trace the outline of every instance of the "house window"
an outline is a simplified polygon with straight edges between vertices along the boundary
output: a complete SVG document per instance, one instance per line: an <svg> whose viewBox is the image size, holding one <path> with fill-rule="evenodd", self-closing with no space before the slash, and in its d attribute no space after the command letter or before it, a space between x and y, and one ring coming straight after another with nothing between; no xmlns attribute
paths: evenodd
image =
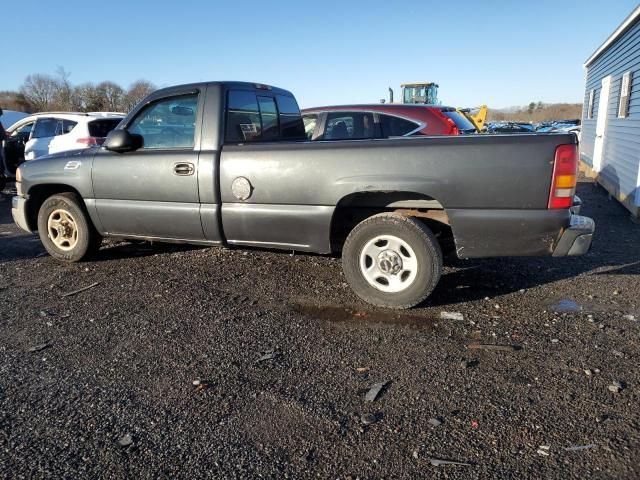
<svg viewBox="0 0 640 480"><path fill-rule="evenodd" d="M593 88L589 93L589 98L587 112L587 118L589 119L593 119L594 101L595 91Z"/></svg>
<svg viewBox="0 0 640 480"><path fill-rule="evenodd" d="M621 83L619 103L618 112L618 118L626 118L628 115L629 99L631 91L632 72L628 72L624 73Z"/></svg>

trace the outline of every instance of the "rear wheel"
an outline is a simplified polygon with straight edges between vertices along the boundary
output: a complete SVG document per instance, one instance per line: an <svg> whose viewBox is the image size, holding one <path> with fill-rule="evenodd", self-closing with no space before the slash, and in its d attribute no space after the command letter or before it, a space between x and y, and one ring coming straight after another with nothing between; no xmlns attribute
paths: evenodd
<svg viewBox="0 0 640 480"><path fill-rule="evenodd" d="M63 193L49 197L41 206L38 216L38 232L42 243L49 254L58 260L69 262L76 262L85 258L99 248L102 239L91 223L78 196L72 193Z"/></svg>
<svg viewBox="0 0 640 480"><path fill-rule="evenodd" d="M415 219L391 213L383 213L369 218L357 225L350 233L344 245L342 256L345 275L351 286L358 296L369 303L379 306L403 309L417 305L429 296L439 281L442 270L442 253L436 238L426 225Z"/></svg>

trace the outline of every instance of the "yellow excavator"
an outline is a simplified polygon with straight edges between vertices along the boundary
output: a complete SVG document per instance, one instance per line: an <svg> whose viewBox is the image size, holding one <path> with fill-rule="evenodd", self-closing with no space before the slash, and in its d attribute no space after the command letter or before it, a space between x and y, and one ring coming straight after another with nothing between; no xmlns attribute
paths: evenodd
<svg viewBox="0 0 640 480"><path fill-rule="evenodd" d="M407 83L401 84L401 103L406 104L426 104L437 105L440 103L438 99L438 91L439 85L433 82L419 82L415 83ZM488 105L482 105L478 107L458 109L458 111L471 121L479 132L482 130L485 124L488 112ZM390 102L393 103L393 90L389 87L390 97Z"/></svg>

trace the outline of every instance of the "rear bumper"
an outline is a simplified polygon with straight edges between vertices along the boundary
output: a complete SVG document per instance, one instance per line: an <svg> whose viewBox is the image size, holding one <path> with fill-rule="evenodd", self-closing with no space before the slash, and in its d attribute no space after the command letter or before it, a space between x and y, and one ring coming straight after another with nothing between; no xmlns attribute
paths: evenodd
<svg viewBox="0 0 640 480"><path fill-rule="evenodd" d="M12 199L12 210L11 210L14 221L20 228L32 234L27 221L26 212L26 204L27 200L25 198L18 196L14 196Z"/></svg>
<svg viewBox="0 0 640 480"><path fill-rule="evenodd" d="M593 234L595 230L595 223L591 218L578 215L571 215L570 226L564 230L553 252L553 257L568 256L576 256L586 254L589 250L591 246Z"/></svg>

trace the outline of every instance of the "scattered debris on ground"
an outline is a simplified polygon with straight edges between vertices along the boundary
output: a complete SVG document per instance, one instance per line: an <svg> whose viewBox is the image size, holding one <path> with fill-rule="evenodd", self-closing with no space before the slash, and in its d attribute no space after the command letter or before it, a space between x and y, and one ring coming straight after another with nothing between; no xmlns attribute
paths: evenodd
<svg viewBox="0 0 640 480"><path fill-rule="evenodd" d="M280 352L276 350L268 350L263 353L256 361L256 363L260 363L263 362L277 358L280 354Z"/></svg>
<svg viewBox="0 0 640 480"><path fill-rule="evenodd" d="M440 314L440 318L446 320L464 321L464 316L462 313L458 312L450 312L442 311Z"/></svg>
<svg viewBox="0 0 640 480"><path fill-rule="evenodd" d="M365 425L369 425L375 423L377 420L377 416L374 414L367 413L369 414L365 414L361 415L361 422Z"/></svg>
<svg viewBox="0 0 640 480"><path fill-rule="evenodd" d="M100 285L100 282L94 282L94 283L76 290L70 292L64 293L59 296L63 297L69 297L88 290L97 286Z"/></svg>
<svg viewBox="0 0 640 480"><path fill-rule="evenodd" d="M389 382L385 381L386 382L375 383L377 384L372 385L365 396L365 402L374 402L378 397Z"/></svg>
<svg viewBox="0 0 640 480"><path fill-rule="evenodd" d="M438 427L439 426L443 423L441 419L437 418L433 417L435 418L430 418L428 421L428 423L434 427Z"/></svg>
<svg viewBox="0 0 640 480"><path fill-rule="evenodd" d="M549 450L550 450L550 446L546 445L540 445L537 450L537 453L542 456L548 456L550 455Z"/></svg>
<svg viewBox="0 0 640 480"><path fill-rule="evenodd" d="M586 445L579 445L568 447L565 448L566 451L579 451L591 449L596 448L596 444L588 444Z"/></svg>
<svg viewBox="0 0 640 480"><path fill-rule="evenodd" d="M474 350L500 351L505 352L510 352L519 350L522 347L515 345L493 344L487 344L471 343L466 346L467 349Z"/></svg>
<svg viewBox="0 0 640 480"><path fill-rule="evenodd" d="M131 446L134 442L133 438L131 434L125 434L125 435L121 437L118 441L118 443L121 447L125 448Z"/></svg>
<svg viewBox="0 0 640 480"><path fill-rule="evenodd" d="M45 255L37 237L18 231L10 218L11 198L0 197L0 234L0 267L0 433L0 478L177 478L349 478L489 478L578 479L598 477L640 479L638 386L640 382L640 303L637 293L640 274L640 226L629 222L627 211L590 184L579 184L584 211L598 223L592 252L579 258L445 259L441 283L423 305L409 311L388 311L363 304L345 283L339 258L300 254L292 258L274 251L207 248L106 240L94 261L64 265ZM558 313L551 306L569 298L583 309ZM391 381L370 403L364 400L373 383ZM59 294L100 281L100 287L63 299ZM441 319L442 312L462 312L464 321ZM52 343L40 353L26 353L29 347ZM473 466L439 464L448 459Z"/></svg>
<svg viewBox="0 0 640 480"><path fill-rule="evenodd" d="M470 466L472 465L470 463L450 460L441 459L433 457L429 457L429 462L434 466L439 467L437 466L450 465L466 466Z"/></svg>
<svg viewBox="0 0 640 480"><path fill-rule="evenodd" d="M624 382L617 381L613 381L611 385L608 386L608 390L612 392L613 393L620 393L625 387L625 386Z"/></svg>
<svg viewBox="0 0 640 480"><path fill-rule="evenodd" d="M41 351L50 347L53 344L50 342L46 342L44 343L35 345L30 347L26 349L26 352L32 353Z"/></svg>

